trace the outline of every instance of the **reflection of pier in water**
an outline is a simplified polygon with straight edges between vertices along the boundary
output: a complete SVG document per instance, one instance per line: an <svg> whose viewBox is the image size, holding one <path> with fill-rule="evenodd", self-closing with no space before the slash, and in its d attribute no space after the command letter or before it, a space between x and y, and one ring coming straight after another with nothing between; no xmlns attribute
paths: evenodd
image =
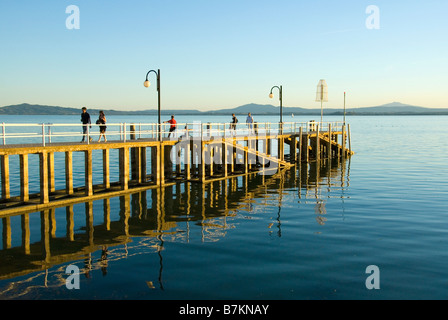
<svg viewBox="0 0 448 320"><path fill-rule="evenodd" d="M151 189L114 198L109 198L36 212L7 216L2 218L2 250L0 250L0 279L8 279L38 271L46 270L56 265L89 259L96 251L103 250L101 261L97 264L98 268L106 268L108 261L118 260L129 254L128 250L119 250L118 246L130 248L138 245L138 254L159 252L160 258L164 241L187 242L193 239L203 241L217 241L226 235L227 230L234 228L231 219L249 211L254 214L265 206L275 207L272 200L277 201L279 209L277 220L279 231L277 235L281 235L280 213L283 195L294 190L301 201L320 201L319 189L325 186L344 189L347 185L348 176L347 163L334 160L323 160L319 166L317 161L303 165L299 164L291 169L284 169L271 176L253 174L200 184L182 182L165 188ZM31 243L33 238L30 220L40 214L40 240ZM84 224L75 230L75 222L79 223L83 207L85 216ZM20 218L20 230L15 230L12 220ZM62 226L56 224L62 220L65 212L65 220ZM119 213L114 213L112 208L119 208ZM191 228L191 222L201 228ZM100 220L102 215L102 222L95 224L95 220ZM16 247L12 243L21 242ZM113 203L119 200L119 206ZM199 229L201 234L194 233Z"/></svg>

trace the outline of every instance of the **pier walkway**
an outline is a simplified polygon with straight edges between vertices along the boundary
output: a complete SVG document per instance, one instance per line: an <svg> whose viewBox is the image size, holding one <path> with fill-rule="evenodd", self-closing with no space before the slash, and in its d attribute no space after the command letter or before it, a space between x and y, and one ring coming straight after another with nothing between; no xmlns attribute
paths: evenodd
<svg viewBox="0 0 448 320"><path fill-rule="evenodd" d="M282 168L292 166L298 162L318 161L322 159L344 159L353 154L350 144L350 126L340 122L328 122L320 123L312 121L303 123L295 122L281 123L255 123L253 127L238 123L235 129L224 123L189 123L177 124L177 130L170 134L169 125L145 124L107 124L107 141L96 142L99 135L97 126L87 127L86 142L81 143L80 125L66 124L3 124L0 151L1 189L0 216L31 209L38 211L52 206L92 200L107 195L118 195L128 192L162 187L182 181L204 183L255 172L270 176ZM20 186L19 194L11 194L10 164L13 160L18 162L20 181L12 181ZM55 177L65 177L65 188L56 190ZM118 166L118 181L111 181L111 164ZM79 171L83 172L83 186L74 187L74 179L79 180ZM101 174L102 182L94 184L93 174ZM39 186L39 192L29 192L32 184ZM55 155L62 159L64 164L55 165ZM82 161L74 160L74 154L83 154ZM90 138L96 138L94 143Z"/></svg>

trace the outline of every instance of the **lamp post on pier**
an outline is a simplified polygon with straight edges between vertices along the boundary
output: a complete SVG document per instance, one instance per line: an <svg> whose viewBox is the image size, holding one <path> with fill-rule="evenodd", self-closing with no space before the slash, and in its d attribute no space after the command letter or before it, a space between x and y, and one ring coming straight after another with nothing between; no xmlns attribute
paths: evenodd
<svg viewBox="0 0 448 320"><path fill-rule="evenodd" d="M150 85L150 83L148 79L149 75L151 72L155 73L157 80L158 101L158 139L160 142L161 138L161 113L160 90L160 69L157 70L159 71L152 70L148 71L148 72L146 75L146 79L144 83L144 85L147 89Z"/></svg>
<svg viewBox="0 0 448 320"><path fill-rule="evenodd" d="M272 99L274 97L273 93L273 89L276 88L279 90L279 94L280 108L280 123L282 124L283 122L282 117L283 119L282 100L282 86L273 86L270 91L269 97Z"/></svg>

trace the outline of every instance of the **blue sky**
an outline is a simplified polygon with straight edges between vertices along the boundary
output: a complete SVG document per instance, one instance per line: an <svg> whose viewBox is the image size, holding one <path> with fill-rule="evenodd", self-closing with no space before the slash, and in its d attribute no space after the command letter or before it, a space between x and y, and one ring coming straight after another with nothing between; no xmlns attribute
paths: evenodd
<svg viewBox="0 0 448 320"><path fill-rule="evenodd" d="M154 73L149 77L153 85L148 89L142 85L149 69L161 69L162 107L166 109L194 109L203 110L234 107L248 103L271 104L278 105L277 92L275 99L269 99L269 89L275 85L283 85L283 105L290 107L320 108L320 103L314 101L317 83L324 78L328 84L329 100L323 107L336 108L343 106L343 92L347 91L347 107L366 107L395 101L428 107L447 107L448 42L447 1L382 0L322 0L310 1L288 0L271 1L259 0L138 0L128 1L78 0L62 1L0 0L0 106L23 103L124 110L154 109L158 105ZM75 4L80 10L80 29L66 29L66 7ZM380 11L379 29L367 29L366 24L366 7L374 4Z"/></svg>

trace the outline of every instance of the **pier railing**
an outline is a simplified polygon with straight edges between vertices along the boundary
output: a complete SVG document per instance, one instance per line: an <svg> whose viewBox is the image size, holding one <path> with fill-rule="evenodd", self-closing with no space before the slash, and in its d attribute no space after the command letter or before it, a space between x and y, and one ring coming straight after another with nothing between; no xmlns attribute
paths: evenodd
<svg viewBox="0 0 448 320"><path fill-rule="evenodd" d="M202 138L211 137L226 137L239 136L262 135L297 134L301 128L303 132L326 132L330 126L332 132L342 131L343 122L310 122L286 122L280 123L268 122L248 124L244 123L231 124L227 123L206 123L202 122L184 123L177 123L175 132L170 132L170 124L161 124L160 126L156 123L107 123L106 135L107 141L124 142L133 139L178 139L184 137ZM84 136L82 125L70 123L41 123L37 124L29 123L1 123L1 145L22 144L38 144L44 146L50 143L79 142ZM100 134L100 125L92 124L84 126L88 128L85 137L86 144L97 140Z"/></svg>

